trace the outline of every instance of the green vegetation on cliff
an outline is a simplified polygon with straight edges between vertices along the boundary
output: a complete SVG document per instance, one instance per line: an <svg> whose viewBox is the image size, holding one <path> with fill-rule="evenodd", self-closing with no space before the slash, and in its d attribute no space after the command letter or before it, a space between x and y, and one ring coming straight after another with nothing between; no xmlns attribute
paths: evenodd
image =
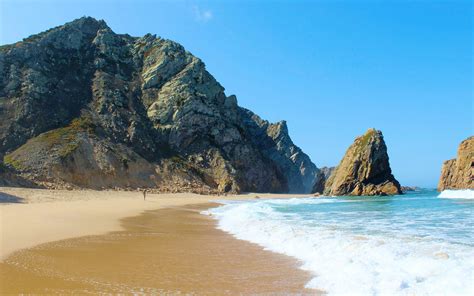
<svg viewBox="0 0 474 296"><path fill-rule="evenodd" d="M165 187L174 191L182 191L189 187L224 192L285 192L306 193L311 190L317 168L311 161L290 139L285 123L272 124L261 119L256 115L238 106L236 96L226 96L223 86L207 71L204 63L177 43L148 34L138 37L114 33L105 22L88 17L84 17L27 38L21 42L0 47L0 58L4 71L0 71L0 155L5 155L5 164L15 169L26 178L53 186L77 186L91 188Z"/></svg>
<svg viewBox="0 0 474 296"><path fill-rule="evenodd" d="M60 158L65 158L78 148L78 133L87 133L88 135L92 135L95 127L91 118L87 116L74 119L68 126L49 131L29 140L23 145L16 150L5 155L3 160L6 165L18 171L22 171L26 169L22 159L26 156L33 156L33 152L43 149L50 151L56 151Z"/></svg>

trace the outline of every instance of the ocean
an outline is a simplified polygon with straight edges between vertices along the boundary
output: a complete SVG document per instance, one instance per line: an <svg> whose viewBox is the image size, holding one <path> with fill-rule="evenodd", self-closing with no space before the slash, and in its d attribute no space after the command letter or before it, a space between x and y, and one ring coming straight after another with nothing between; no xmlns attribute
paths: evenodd
<svg viewBox="0 0 474 296"><path fill-rule="evenodd" d="M474 295L474 190L446 191L440 195L436 190L423 189L402 195L389 197L332 197L277 199L246 201L223 201L221 206L205 212L218 220L218 227L239 239L255 243L270 251L288 255L301 260L301 268L312 273L313 277L306 287L323 290L330 295Z"/></svg>

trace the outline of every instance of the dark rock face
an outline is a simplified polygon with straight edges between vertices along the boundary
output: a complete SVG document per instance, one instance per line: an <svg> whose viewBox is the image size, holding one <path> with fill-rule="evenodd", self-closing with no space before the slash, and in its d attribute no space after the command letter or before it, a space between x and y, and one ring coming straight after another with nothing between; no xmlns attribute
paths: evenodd
<svg viewBox="0 0 474 296"><path fill-rule="evenodd" d="M474 137L472 136L461 142L457 152L457 158L446 161L443 163L441 175L438 185L438 191L442 191L448 189L474 189Z"/></svg>
<svg viewBox="0 0 474 296"><path fill-rule="evenodd" d="M272 161L287 182L288 190L291 194L300 192L309 193L314 183L315 177L319 170L311 161L309 157L298 147L292 141L289 135L286 120L273 124L261 119L259 116L244 108L240 108L240 115L243 121L243 128L256 147L260 150L264 157Z"/></svg>
<svg viewBox="0 0 474 296"><path fill-rule="evenodd" d="M362 136L356 138L353 144L349 147L340 163L325 183L324 195L393 195L402 193L399 182L392 175L386 146L381 132L374 129L370 129Z"/></svg>
<svg viewBox="0 0 474 296"><path fill-rule="evenodd" d="M102 21L85 17L25 39L21 42L0 47L0 156L10 171L35 184L51 187L124 188L148 187L168 191L240 192L310 192L318 169L302 151L292 143L285 123L270 124L249 111L239 107L235 96L226 96L223 88L206 70L203 62L188 52L179 44L150 35L139 38L116 34Z"/></svg>
<svg viewBox="0 0 474 296"><path fill-rule="evenodd" d="M323 194L326 186L326 182L327 180L334 171L336 167L322 167L316 175L315 181L311 193L316 193Z"/></svg>

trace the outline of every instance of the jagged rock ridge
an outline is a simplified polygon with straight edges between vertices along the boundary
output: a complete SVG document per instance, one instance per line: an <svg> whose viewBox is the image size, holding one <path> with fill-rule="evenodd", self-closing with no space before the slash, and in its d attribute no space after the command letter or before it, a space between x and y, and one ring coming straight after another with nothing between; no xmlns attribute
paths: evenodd
<svg viewBox="0 0 474 296"><path fill-rule="evenodd" d="M278 165L280 171L285 172L288 184L288 188L290 193L304 192L309 193L313 185L319 169L313 164L308 156L298 147L293 143L289 135L286 121L281 121L277 123L273 124L261 119L260 117L249 110L240 107L240 115L243 121L244 129L249 133L249 137L257 148L271 160Z"/></svg>
<svg viewBox="0 0 474 296"><path fill-rule="evenodd" d="M393 195L402 193L399 182L393 176L391 170L386 146L381 131L370 129L362 136L356 138L353 144L349 147L340 163L334 170L326 182L324 192L325 195Z"/></svg>
<svg viewBox="0 0 474 296"><path fill-rule="evenodd" d="M205 68L204 63L176 43L149 34L139 38L114 33L105 22L85 17L25 39L21 42L0 47L0 156L4 161L9 176L13 174L38 185L51 187L124 188L148 187L162 190L238 192L246 191L265 192L310 192L318 169L310 160L291 140L285 123L270 124L249 111L239 107L235 96L226 96L223 88Z"/></svg>
<svg viewBox="0 0 474 296"><path fill-rule="evenodd" d="M474 189L474 136L472 136L461 142L458 149L456 158L454 159L448 160L443 163L441 175L438 185L438 190L441 191L448 189Z"/></svg>

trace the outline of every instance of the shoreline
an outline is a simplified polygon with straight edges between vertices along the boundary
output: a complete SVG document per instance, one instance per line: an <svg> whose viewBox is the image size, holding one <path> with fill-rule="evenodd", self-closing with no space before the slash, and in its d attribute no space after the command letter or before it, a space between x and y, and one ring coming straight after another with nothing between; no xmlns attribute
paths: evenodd
<svg viewBox="0 0 474 296"><path fill-rule="evenodd" d="M243 293L268 293L282 295L306 295L320 294L317 290L306 289L305 285L311 277L309 273L298 268L299 261L290 257L265 250L255 244L237 239L216 227L217 221L199 213L203 210L217 206L217 202L207 202L165 207L158 209L147 210L138 215L120 219L122 229L98 235L90 235L45 243L35 247L15 252L0 264L3 270L1 276L5 284L4 292L21 292L34 293L62 291L118 293L122 291L152 293L192 293L213 295ZM44 259L49 263L46 267L43 263ZM90 270L94 270L94 274L90 275Z"/></svg>
<svg viewBox="0 0 474 296"><path fill-rule="evenodd" d="M113 231L123 230L120 219L139 215L145 211L178 206L215 202L219 200L252 200L256 198L282 198L303 197L309 195L279 194L260 194L252 193L237 195L219 196L188 193L156 194L148 194L144 202L142 192L134 191L107 191L85 190L60 190L0 187L0 262L13 253L19 250L54 241L90 235L98 235Z"/></svg>

